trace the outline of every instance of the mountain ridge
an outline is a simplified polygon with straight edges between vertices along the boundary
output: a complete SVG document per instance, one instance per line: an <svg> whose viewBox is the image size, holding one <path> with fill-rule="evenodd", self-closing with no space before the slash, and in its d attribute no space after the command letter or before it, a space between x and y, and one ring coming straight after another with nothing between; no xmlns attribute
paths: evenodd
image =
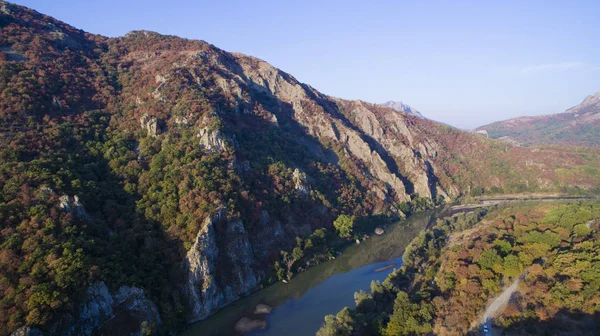
<svg viewBox="0 0 600 336"><path fill-rule="evenodd" d="M600 130L600 92L588 96L579 104L568 109L563 113L533 116L524 116L496 122L476 128L475 131L486 132L491 138L507 138L526 145L545 143L548 144L556 144L599 147L600 145L597 135Z"/></svg>

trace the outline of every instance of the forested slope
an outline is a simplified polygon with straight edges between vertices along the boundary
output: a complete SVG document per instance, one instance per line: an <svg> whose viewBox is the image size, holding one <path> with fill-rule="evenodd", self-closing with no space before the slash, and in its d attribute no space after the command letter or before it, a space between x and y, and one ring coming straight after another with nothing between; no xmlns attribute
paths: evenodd
<svg viewBox="0 0 600 336"><path fill-rule="evenodd" d="M403 255L404 265L392 273L383 283L373 282L370 293L355 293L356 308L343 310L336 315L328 316L318 335L426 335L433 333L440 335L480 334L483 314L488 304L519 276L524 276L506 307L491 316L493 327L513 334L532 335L558 334L563 335L594 335L600 326L600 255L597 250L600 245L600 207L597 202L585 203L559 204L540 203L502 206L498 209L458 215L437 221L436 225L413 240Z"/></svg>

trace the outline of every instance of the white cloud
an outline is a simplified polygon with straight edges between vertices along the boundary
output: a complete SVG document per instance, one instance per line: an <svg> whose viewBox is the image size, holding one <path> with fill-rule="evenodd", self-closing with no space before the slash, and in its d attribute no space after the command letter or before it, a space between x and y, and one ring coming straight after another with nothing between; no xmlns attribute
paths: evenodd
<svg viewBox="0 0 600 336"><path fill-rule="evenodd" d="M578 70L582 69L587 65L582 62L564 62L560 63L555 63L541 64L530 66L525 67L521 69L521 73L526 74L545 72L563 71Z"/></svg>

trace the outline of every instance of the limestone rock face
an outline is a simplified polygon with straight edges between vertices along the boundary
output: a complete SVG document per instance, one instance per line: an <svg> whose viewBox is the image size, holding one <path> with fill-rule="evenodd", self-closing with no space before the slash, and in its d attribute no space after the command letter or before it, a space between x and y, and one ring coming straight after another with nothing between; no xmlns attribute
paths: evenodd
<svg viewBox="0 0 600 336"><path fill-rule="evenodd" d="M437 144L418 137L419 133L413 129L414 114L418 116L417 111L403 104L393 104L392 108L356 101L348 101L326 96L307 85L299 82L292 76L259 59L237 53L203 51L185 52L186 60L176 66L192 69L199 63L214 69L215 83L233 105L227 112L217 107L197 133L201 145L210 151L217 152L229 147L237 147L237 141L222 128L213 128L208 125L215 125L212 119L223 119L224 113L250 114L263 119L266 125L282 126L297 125L305 134L298 136L298 142L306 146L311 152L323 154L323 150L314 145L315 141L322 143L335 143L343 148L342 156L349 160L360 161L363 178L372 181L371 191L379 198L386 202L406 202L411 200L410 194L417 194L422 197L433 198L439 195L451 197L456 196L453 185L440 185L435 175L436 169ZM190 70L190 76L198 83L204 83L203 79ZM156 83L164 83L167 79L156 77ZM336 162L340 159L327 157L326 161ZM269 100L269 108L259 101ZM307 188L300 188L299 192L306 192Z"/></svg>
<svg viewBox="0 0 600 336"><path fill-rule="evenodd" d="M91 217L87 213L84 207L80 202L79 197L76 195L72 196L64 195L59 198L59 203L60 201L59 207L65 211L73 214L83 219L87 220L91 220Z"/></svg>
<svg viewBox="0 0 600 336"><path fill-rule="evenodd" d="M306 174L300 171L300 170L296 168L293 173L293 180L295 188L298 193L303 195L307 195L310 193L310 189L309 185L306 180Z"/></svg>
<svg viewBox="0 0 600 336"><path fill-rule="evenodd" d="M215 152L222 151L231 146L236 147L237 143L235 137L229 137L225 135L218 129L202 128L197 134L200 144L210 152Z"/></svg>
<svg viewBox="0 0 600 336"><path fill-rule="evenodd" d="M256 260L252 246L249 241L247 233L241 220L236 218L226 218L223 210L216 215L207 219L197 236L192 248L188 251L184 264L188 272L188 278L186 289L191 309L190 322L204 319L218 309L240 298L241 295L247 295L257 288L265 274L255 271L253 267ZM220 264L228 264L228 270L221 269L218 275L216 266ZM217 236L217 230L222 234Z"/></svg>
<svg viewBox="0 0 600 336"><path fill-rule="evenodd" d="M267 210L263 210L261 213L260 225L255 235L251 239L252 246L254 247L254 252L257 259L261 259L266 258L271 250L285 243L286 236L285 231L280 221L277 220L271 217Z"/></svg>
<svg viewBox="0 0 600 336"><path fill-rule="evenodd" d="M46 335L60 336L121 335L137 336L141 334L141 326L143 322L155 326L161 324L161 319L156 305L146 297L142 289L135 287L122 286L116 293L111 294L104 282L96 282L89 286L86 292L85 297L78 310L76 316L66 315L54 325L50 326ZM44 336L42 332L35 328L25 326L13 332L10 336Z"/></svg>
<svg viewBox="0 0 600 336"><path fill-rule="evenodd" d="M123 310L133 314L137 315L140 321L146 321L158 324L162 323L158 309L155 303L148 299L146 297L143 290L137 287L121 286L115 294L114 296L114 300L119 310Z"/></svg>
<svg viewBox="0 0 600 336"><path fill-rule="evenodd" d="M380 105L382 105L391 108L399 112L404 112L418 117L423 118L423 116L419 111L412 107L402 102L392 101L388 101Z"/></svg>
<svg viewBox="0 0 600 336"><path fill-rule="evenodd" d="M158 121L156 117L151 116L146 113L140 119L141 128L147 130L147 133L149 136L156 137L159 132L158 123Z"/></svg>
<svg viewBox="0 0 600 336"><path fill-rule="evenodd" d="M103 282L98 282L93 284L88 288L85 302L82 305L79 311L79 317L76 321L76 323L72 329L74 335L91 335L93 331L98 329L110 319L114 317L113 308L114 300L107 287Z"/></svg>

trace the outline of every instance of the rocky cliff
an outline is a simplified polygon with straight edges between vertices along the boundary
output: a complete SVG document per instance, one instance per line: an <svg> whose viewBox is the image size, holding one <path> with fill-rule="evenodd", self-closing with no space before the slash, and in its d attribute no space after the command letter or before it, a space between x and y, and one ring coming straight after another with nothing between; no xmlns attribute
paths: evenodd
<svg viewBox="0 0 600 336"><path fill-rule="evenodd" d="M62 319L51 326L44 332L34 327L25 326L14 331L10 336L27 336L62 335L66 336L103 334L110 335L121 335L140 336L155 332L161 323L161 319L156 305L151 301L147 299L142 289L134 287L122 286L115 293L111 293L104 282L97 282L88 287L81 303L77 310L77 315L64 315Z"/></svg>
<svg viewBox="0 0 600 336"><path fill-rule="evenodd" d="M183 266L188 270L188 281L185 288L190 302L191 311L190 318L191 322L203 319L218 309L254 291L264 277L264 271L254 269L256 257L243 224L239 218L225 218L224 212L220 211L217 215L206 220L192 247L188 252ZM216 232L223 231L221 235Z"/></svg>

